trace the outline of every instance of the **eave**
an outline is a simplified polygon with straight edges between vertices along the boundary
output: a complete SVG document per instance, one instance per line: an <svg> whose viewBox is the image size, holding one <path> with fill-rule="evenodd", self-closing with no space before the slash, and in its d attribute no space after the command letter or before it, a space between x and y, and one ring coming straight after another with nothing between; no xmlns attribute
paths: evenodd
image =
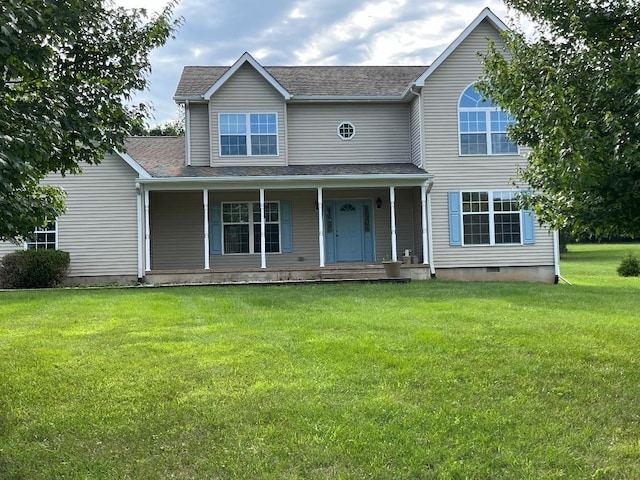
<svg viewBox="0 0 640 480"><path fill-rule="evenodd" d="M279 189L311 189L319 187L327 188L382 187L396 187L427 186L433 182L433 175L426 172L422 174L338 175L252 176L206 177L183 177L141 178L139 183L144 185L150 190L159 190L168 188L180 190L187 190L213 188L222 190L229 189L256 189L260 188Z"/></svg>

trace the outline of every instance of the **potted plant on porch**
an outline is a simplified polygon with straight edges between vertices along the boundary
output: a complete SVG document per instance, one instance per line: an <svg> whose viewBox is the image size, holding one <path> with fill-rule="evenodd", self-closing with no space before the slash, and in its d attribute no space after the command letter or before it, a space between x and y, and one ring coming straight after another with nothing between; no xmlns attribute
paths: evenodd
<svg viewBox="0 0 640 480"><path fill-rule="evenodd" d="M400 274L402 262L400 261L384 258L382 262L386 275L390 278L396 278L400 277Z"/></svg>

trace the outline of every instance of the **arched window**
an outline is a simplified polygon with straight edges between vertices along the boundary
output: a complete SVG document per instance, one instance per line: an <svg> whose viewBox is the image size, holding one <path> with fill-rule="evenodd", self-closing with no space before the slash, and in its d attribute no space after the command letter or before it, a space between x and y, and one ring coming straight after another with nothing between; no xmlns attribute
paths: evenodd
<svg viewBox="0 0 640 480"><path fill-rule="evenodd" d="M459 138L461 155L486 155L509 154L517 153L518 149L516 144L507 139L506 133L508 125L516 122L508 114L492 104L491 100L485 99L477 92L472 83L461 95L459 103Z"/></svg>

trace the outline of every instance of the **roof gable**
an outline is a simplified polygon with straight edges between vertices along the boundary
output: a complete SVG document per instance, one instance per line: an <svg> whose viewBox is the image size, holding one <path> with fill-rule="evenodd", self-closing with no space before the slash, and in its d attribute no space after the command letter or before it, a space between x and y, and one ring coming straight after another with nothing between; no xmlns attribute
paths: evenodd
<svg viewBox="0 0 640 480"><path fill-rule="evenodd" d="M487 7L474 19L452 43L446 48L415 82L415 85L419 87L423 87L427 78L431 75L482 22L486 20L497 30L501 32L508 30L508 27Z"/></svg>
<svg viewBox="0 0 640 480"><path fill-rule="evenodd" d="M291 94L261 65L246 51L223 75L218 78L204 94L203 96L205 100L209 100L213 94L223 86L238 70L242 66L246 63L248 63L275 89L287 100L291 98Z"/></svg>

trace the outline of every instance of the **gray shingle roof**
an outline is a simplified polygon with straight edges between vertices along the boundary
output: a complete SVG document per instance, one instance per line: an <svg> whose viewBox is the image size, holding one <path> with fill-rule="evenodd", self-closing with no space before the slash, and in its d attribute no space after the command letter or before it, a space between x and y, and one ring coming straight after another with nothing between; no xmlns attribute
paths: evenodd
<svg viewBox="0 0 640 480"><path fill-rule="evenodd" d="M131 157L154 178L167 178L196 177L205 178L273 176L360 175L428 175L425 171L410 163L368 164L359 165L351 164L280 166L205 167L185 166L185 148L184 137L130 137L125 144L125 152Z"/></svg>
<svg viewBox="0 0 640 480"><path fill-rule="evenodd" d="M416 79L426 70L427 66L274 66L264 68L288 91L294 96L346 96L350 97L365 96L401 96L409 86ZM183 70L175 95L176 98L201 97L230 67L186 66Z"/></svg>

